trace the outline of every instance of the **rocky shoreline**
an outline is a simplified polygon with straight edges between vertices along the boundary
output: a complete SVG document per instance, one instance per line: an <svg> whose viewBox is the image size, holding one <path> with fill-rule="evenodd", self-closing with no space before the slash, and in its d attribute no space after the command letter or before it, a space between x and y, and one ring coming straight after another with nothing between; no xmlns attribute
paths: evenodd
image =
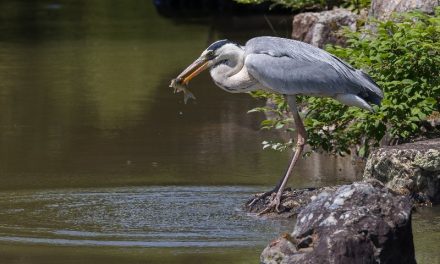
<svg viewBox="0 0 440 264"><path fill-rule="evenodd" d="M364 180L375 179L383 182L389 188L398 193L405 195L410 195L420 203L431 204L440 204L440 138L393 146L389 146L376 149L369 156L363 176Z"/></svg>
<svg viewBox="0 0 440 264"><path fill-rule="evenodd" d="M289 218L294 217L305 207L323 191L332 191L336 190L340 186L328 186L330 187L314 188L306 188L298 189L286 188L283 193L280 206L280 212L270 212L263 215L264 217L269 218ZM251 206L249 206L249 202L263 193L257 193L247 202L245 206L245 210L250 213L258 213L264 210L269 204L275 193L262 199L257 201Z"/></svg>
<svg viewBox="0 0 440 264"><path fill-rule="evenodd" d="M293 189L286 189L283 194L279 213L274 212L262 215L267 218L296 218L295 228L291 234L283 234L268 245L261 255L260 263L282 263L286 264L297 263L415 263L411 223L411 213L416 206L428 206L439 203L440 191L440 138L377 149L370 154L366 167L363 181L345 185L315 188ZM259 213L270 203L270 196L244 208L251 213Z"/></svg>
<svg viewBox="0 0 440 264"><path fill-rule="evenodd" d="M415 258L411 222L412 204L409 197L395 194L377 181L355 183L348 185L343 185L335 189L323 190L317 195L312 196L312 201L299 212L294 230L291 234L284 234L269 244L263 251L260 258L261 263L340 263L416 263Z"/></svg>
<svg viewBox="0 0 440 264"><path fill-rule="evenodd" d="M376 149L369 155L364 172L363 180L368 182L377 181L383 183L393 194L408 196L415 205L428 206L434 204L440 204L440 138L393 146L389 146ZM280 209L281 213L270 213L264 215L267 217L279 217L288 218L296 215L322 192L329 192L334 191L341 186L326 186L328 187L295 189L288 188L284 190L282 197ZM245 205L245 210L251 213L257 213L262 211L269 203L272 197L268 196L258 201L251 206ZM262 194L256 194L248 200L250 201Z"/></svg>

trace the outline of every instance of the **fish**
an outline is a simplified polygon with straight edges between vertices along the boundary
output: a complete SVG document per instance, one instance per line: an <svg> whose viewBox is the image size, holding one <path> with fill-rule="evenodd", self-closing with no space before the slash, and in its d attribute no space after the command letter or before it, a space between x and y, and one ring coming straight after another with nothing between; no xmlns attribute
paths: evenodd
<svg viewBox="0 0 440 264"><path fill-rule="evenodd" d="M183 84L181 79L179 79L175 78L177 79L172 79L170 84L169 87L174 88L174 93L184 92L184 103L186 104L189 98L194 100L197 98L188 90L187 85Z"/></svg>

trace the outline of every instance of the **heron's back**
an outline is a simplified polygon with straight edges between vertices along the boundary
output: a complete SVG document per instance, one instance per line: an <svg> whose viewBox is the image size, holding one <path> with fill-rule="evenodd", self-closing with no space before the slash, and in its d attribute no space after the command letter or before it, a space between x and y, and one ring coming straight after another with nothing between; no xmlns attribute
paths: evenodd
<svg viewBox="0 0 440 264"><path fill-rule="evenodd" d="M383 93L375 82L366 74L360 70L357 70L337 57L323 50L306 43L289 39L273 37L259 37L249 40L246 44L246 65L250 73L265 86L272 89L276 92L287 94L301 94L333 97L339 94L352 94L360 97L367 102L379 105L383 97Z"/></svg>

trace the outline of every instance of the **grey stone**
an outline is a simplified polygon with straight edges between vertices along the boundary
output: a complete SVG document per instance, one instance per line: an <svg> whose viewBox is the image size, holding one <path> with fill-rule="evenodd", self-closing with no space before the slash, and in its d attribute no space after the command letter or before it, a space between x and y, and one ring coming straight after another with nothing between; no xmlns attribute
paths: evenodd
<svg viewBox="0 0 440 264"><path fill-rule="evenodd" d="M322 194L336 190L339 186L328 186L330 187L310 188L296 189L286 188L283 192L281 199L280 212L272 212L265 214L265 218L290 218L296 215L306 206L312 201L317 198L318 194ZM244 207L245 210L250 213L257 213L262 211L269 206L275 194L274 192L272 195L259 200L250 207L249 203L262 194L256 194L251 198L249 199Z"/></svg>
<svg viewBox="0 0 440 264"><path fill-rule="evenodd" d="M404 194L416 194L427 198L434 203L440 203L440 139L429 140L395 146L382 147L373 151L370 155L367 162L363 177L365 179L376 179L386 184L386 186L395 191Z"/></svg>
<svg viewBox="0 0 440 264"><path fill-rule="evenodd" d="M424 12L430 13L434 13L434 8L439 5L439 0L372 0L371 7L369 14L372 16L381 20L388 20L393 12L406 12L412 10L420 10Z"/></svg>
<svg viewBox="0 0 440 264"><path fill-rule="evenodd" d="M409 197L397 195L391 192L378 181L356 183L341 186L335 190L322 192L298 214L296 225L292 234L285 234L272 242L265 248L260 257L261 263L269 264L318 263L336 263L340 264L351 263L400 263L404 264L415 263L414 250L411 225L411 217L412 205Z"/></svg>
<svg viewBox="0 0 440 264"><path fill-rule="evenodd" d="M356 30L357 15L345 9L334 9L334 10L319 12L311 12L301 13L295 16L294 15L293 23L292 38L298 40L308 43L321 48L328 44L344 45L346 40L342 35L340 31L342 27L347 26L352 30Z"/></svg>

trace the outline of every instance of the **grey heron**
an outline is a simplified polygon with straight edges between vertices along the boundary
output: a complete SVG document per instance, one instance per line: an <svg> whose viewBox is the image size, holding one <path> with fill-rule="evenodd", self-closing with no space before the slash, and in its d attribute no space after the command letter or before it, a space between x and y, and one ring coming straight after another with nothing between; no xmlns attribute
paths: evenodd
<svg viewBox="0 0 440 264"><path fill-rule="evenodd" d="M303 150L307 137L305 129L297 108L296 95L303 95L325 97L330 97L346 105L359 107L372 112L371 104L379 105L383 97L383 93L371 77L360 70L354 68L335 56L323 50L303 42L282 38L265 36L251 39L243 46L227 40L220 40L213 43L189 66L176 78L176 83L187 85L189 81L205 69L210 68L210 74L215 84L227 92L236 93L241 93L259 90L263 90L284 95L292 113L297 134L296 147L286 172L274 189L254 199L250 205L272 193L276 193L263 213L273 210L279 211L282 194L291 173Z"/></svg>

